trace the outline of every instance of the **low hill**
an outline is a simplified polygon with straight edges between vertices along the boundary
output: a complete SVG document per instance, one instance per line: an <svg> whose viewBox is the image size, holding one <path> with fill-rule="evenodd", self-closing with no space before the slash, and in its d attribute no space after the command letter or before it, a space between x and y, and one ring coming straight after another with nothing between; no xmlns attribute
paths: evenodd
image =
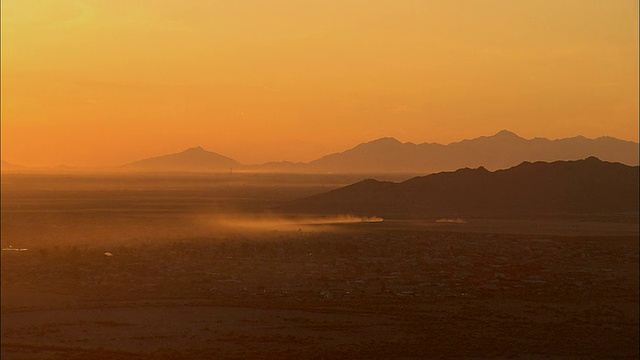
<svg viewBox="0 0 640 360"><path fill-rule="evenodd" d="M26 169L22 166L21 166L2 160L1 163L1 171L8 171L6 172L13 171L23 170Z"/></svg>
<svg viewBox="0 0 640 360"><path fill-rule="evenodd" d="M319 214L349 214L390 218L491 217L509 217L584 214L596 215L619 214L638 214L638 166L628 166L620 163L604 162L592 156L584 160L547 162L524 162L512 168L492 172L483 167L473 169L465 168L452 172L444 172L413 178L401 183L383 182L369 179L329 192L291 202L278 208L280 212Z"/></svg>

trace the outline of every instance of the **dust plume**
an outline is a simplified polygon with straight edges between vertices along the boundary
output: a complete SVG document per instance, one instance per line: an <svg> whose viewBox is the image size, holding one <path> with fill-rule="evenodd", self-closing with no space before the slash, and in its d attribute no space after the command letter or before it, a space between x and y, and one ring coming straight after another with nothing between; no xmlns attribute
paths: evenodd
<svg viewBox="0 0 640 360"><path fill-rule="evenodd" d="M293 218L281 217L273 215L248 215L244 214L236 215L213 215L205 220L206 224L213 229L222 231L241 232L288 231L325 231L336 226L350 224L375 223L383 222L384 219L377 217L365 217L349 215L322 217L299 217Z"/></svg>

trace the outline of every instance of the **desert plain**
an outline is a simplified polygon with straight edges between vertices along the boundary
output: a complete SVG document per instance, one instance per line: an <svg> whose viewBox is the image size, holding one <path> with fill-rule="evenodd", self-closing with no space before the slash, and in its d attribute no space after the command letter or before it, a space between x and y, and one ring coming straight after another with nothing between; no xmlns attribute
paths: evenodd
<svg viewBox="0 0 640 360"><path fill-rule="evenodd" d="M639 358L638 217L595 217L551 216L544 218L496 219L471 218L389 219L364 218L348 213L337 217L279 213L275 209L288 201L323 192L361 180L362 176L350 175L231 174L4 174L2 178L2 335L1 354L3 359L304 359L543 358ZM397 174L386 180L404 180L410 175Z"/></svg>

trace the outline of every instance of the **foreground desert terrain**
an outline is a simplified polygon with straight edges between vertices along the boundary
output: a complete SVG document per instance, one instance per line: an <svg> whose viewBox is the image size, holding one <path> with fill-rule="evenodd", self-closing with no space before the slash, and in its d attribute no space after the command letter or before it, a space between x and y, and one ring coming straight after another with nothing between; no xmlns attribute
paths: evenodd
<svg viewBox="0 0 640 360"><path fill-rule="evenodd" d="M336 223L276 221L264 214L271 205L338 186L353 179L333 177L296 179L295 183L275 177L172 179L165 177L12 176L2 178L2 247L28 251L2 250L2 359L147 359L404 358L638 358L638 223L626 220L544 219L465 219Z"/></svg>

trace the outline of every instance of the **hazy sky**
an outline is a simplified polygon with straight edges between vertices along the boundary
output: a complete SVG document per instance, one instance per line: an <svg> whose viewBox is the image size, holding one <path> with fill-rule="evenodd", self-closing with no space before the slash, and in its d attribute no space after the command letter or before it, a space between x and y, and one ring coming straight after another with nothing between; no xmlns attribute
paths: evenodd
<svg viewBox="0 0 640 360"><path fill-rule="evenodd" d="M508 129L524 137L612 136L638 142L638 0L352 0L235 0L231 1L161 0L2 0L2 159L22 165L115 165L199 145L248 164L273 160L306 161L387 135L403 141L448 143Z"/></svg>

